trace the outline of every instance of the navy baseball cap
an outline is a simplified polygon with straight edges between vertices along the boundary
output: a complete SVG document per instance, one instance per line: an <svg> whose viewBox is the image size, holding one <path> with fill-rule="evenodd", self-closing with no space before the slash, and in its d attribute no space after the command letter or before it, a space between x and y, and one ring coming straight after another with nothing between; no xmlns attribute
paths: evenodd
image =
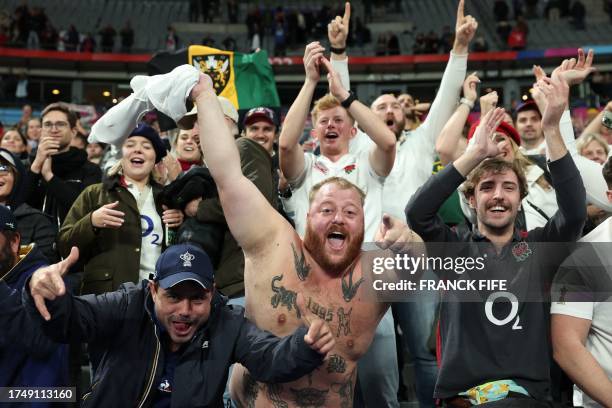
<svg viewBox="0 0 612 408"><path fill-rule="evenodd" d="M212 290L214 282L214 270L211 262L207 254L198 245L191 243L183 243L168 247L161 255L156 263L155 272L152 280L158 282L163 289L167 289L181 282L189 280L197 282L206 290Z"/></svg>
<svg viewBox="0 0 612 408"><path fill-rule="evenodd" d="M250 125L258 121L266 121L276 127L276 123L274 111L272 109L265 107L257 107L249 110L246 114L243 121L244 126Z"/></svg>
<svg viewBox="0 0 612 408"><path fill-rule="evenodd" d="M521 103L516 107L515 111L515 115L518 115L519 112L527 111L532 110L538 112L541 117L541 113L536 103L533 99L527 99L527 100Z"/></svg>
<svg viewBox="0 0 612 408"><path fill-rule="evenodd" d="M0 205L0 231L17 231L17 222L15 217L10 209L4 205Z"/></svg>
<svg viewBox="0 0 612 408"><path fill-rule="evenodd" d="M166 156L167 152L166 146L156 131L151 127L143 123L141 123L129 134L128 138L134 136L140 136L148 139L151 143L155 151L156 156L155 163L159 163L162 159L162 158Z"/></svg>

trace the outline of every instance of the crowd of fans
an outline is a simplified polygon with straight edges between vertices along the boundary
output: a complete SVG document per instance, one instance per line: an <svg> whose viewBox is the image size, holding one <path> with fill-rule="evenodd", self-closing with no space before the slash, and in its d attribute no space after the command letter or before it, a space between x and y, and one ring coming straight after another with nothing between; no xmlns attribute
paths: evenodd
<svg viewBox="0 0 612 408"><path fill-rule="evenodd" d="M609 298L589 297L590 313L564 297L548 301L499 303L450 299L454 291L435 291L415 302L367 302L362 284L366 273L359 262L361 243L374 241L398 255L410 250L405 245L436 242L460 243L475 255L483 243L488 259L486 277L497 276L549 291L561 262L545 258L534 245L537 241L569 242L596 237L609 245L612 207L612 101L583 123L571 122L569 88L581 84L594 72L592 51L577 50L577 58L564 61L550 74L535 66L531 98L507 112L498 107L499 95L493 90L479 94L480 78L467 74L468 54L476 38L477 23L459 4L455 32L445 28L442 41L432 33L423 40L430 51L450 53L448 65L432 103L418 103L409 94L380 96L366 107L351 90L348 55L350 50L349 5L336 16L328 8L323 16L330 24L311 30L325 30L332 54L317 42L308 43L304 55L305 82L282 123L269 107L252 107L239 124L239 114L230 100L214 95L211 79L186 64L167 74L132 81L133 96L114 106L88 131L66 104L53 103L34 118L31 106L24 104L20 121L0 134L0 387L75 385L81 362L81 342L88 343L93 385L82 397L97 406L134 405L142 398L150 404L220 406L230 363L240 362L247 368L234 366L232 398L243 405L310 406L396 406L399 375L396 348L396 323L415 361L417 395L421 406L464 407L486 403L541 407L569 402L571 392L558 377L551 376L553 358L578 387L584 407L611 406L609 314ZM177 128L161 130L155 114L143 114L153 107L175 120ZM327 72L328 94L312 103L317 85ZM278 27L293 24L280 8L272 17ZM300 141L310 115L313 140ZM261 28L254 14L250 26L255 37ZM306 42L310 34L294 32L294 41ZM473 109L481 113L477 121L470 119ZM441 279L458 279L452 270ZM516 320L499 317L509 310ZM590 332L591 324L605 333ZM579 324L566 316L581 317Z"/></svg>

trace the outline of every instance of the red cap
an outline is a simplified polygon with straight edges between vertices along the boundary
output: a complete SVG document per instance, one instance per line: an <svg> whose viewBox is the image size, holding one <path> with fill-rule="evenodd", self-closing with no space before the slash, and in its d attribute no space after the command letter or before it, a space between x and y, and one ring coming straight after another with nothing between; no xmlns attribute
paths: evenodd
<svg viewBox="0 0 612 408"><path fill-rule="evenodd" d="M497 132L502 133L509 137L513 139L517 145L521 146L521 140L519 135L515 128L502 120L498 126L496 130ZM470 129L467 138L468 142L475 133L476 129L480 122L480 119L473 124Z"/></svg>

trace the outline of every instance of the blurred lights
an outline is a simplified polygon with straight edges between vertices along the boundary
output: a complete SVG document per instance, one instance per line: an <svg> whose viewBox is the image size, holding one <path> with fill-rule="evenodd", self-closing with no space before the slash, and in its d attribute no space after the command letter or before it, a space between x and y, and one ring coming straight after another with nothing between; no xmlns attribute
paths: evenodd
<svg viewBox="0 0 612 408"><path fill-rule="evenodd" d="M523 95L522 98L523 102L524 101L528 100L528 96L527 95Z"/></svg>
<svg viewBox="0 0 612 408"><path fill-rule="evenodd" d="M61 92L57 89L54 89L50 92L54 95L59 95L60 93Z"/></svg>
<svg viewBox="0 0 612 408"><path fill-rule="evenodd" d="M103 91L103 96L106 97L110 97L111 95L110 91Z"/></svg>
<svg viewBox="0 0 612 408"><path fill-rule="evenodd" d="M119 101L115 98L113 100L112 98L112 103L115 104Z"/></svg>

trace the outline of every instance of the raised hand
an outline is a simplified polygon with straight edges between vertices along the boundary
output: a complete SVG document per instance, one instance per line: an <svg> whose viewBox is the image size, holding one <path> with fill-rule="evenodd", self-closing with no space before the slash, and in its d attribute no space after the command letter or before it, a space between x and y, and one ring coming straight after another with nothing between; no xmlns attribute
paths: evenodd
<svg viewBox="0 0 612 408"><path fill-rule="evenodd" d="M321 63L324 65L328 72L327 76L329 88L330 93L340 101L344 101L349 95L348 91L343 87L340 76L333 68L330 62L325 57L321 57Z"/></svg>
<svg viewBox="0 0 612 408"><path fill-rule="evenodd" d="M479 158L483 159L496 156L500 151L498 144L494 141L493 137L497 128L504 117L504 108L495 108L487 113L481 120L473 136L474 140L474 144L469 144L467 150L474 152Z"/></svg>
<svg viewBox="0 0 612 408"><path fill-rule="evenodd" d="M331 47L338 48L346 48L346 43L348 36L350 17L351 10L349 2L345 2L345 9L343 17L337 16L328 25L328 37Z"/></svg>
<svg viewBox="0 0 612 408"><path fill-rule="evenodd" d="M79 253L77 247L72 247L69 256L62 261L58 263L41 268L34 272L29 283L29 288L36 307L40 314L46 321L50 320L51 316L45 304L45 300L54 300L58 297L62 296L66 293L63 277L74 263L78 260Z"/></svg>
<svg viewBox="0 0 612 408"><path fill-rule="evenodd" d="M304 337L304 342L312 349L325 356L328 352L332 350L335 345L335 341L331 330L326 322L310 312L304 304L304 299L302 293L297 293L296 304L299 311L303 323L308 328L308 332Z"/></svg>
<svg viewBox="0 0 612 408"><path fill-rule="evenodd" d="M547 106L547 102L545 97L540 90L536 85L540 81L547 76L543 69L539 66L534 65L533 70L534 75L535 79L535 82L532 87L531 95L538 108L540 112L544 112Z"/></svg>
<svg viewBox="0 0 612 408"><path fill-rule="evenodd" d="M199 95L203 94L208 91L212 91L214 94L214 88L212 80L208 74L200 73L199 80L197 84L193 87L190 93L191 99L195 102Z"/></svg>
<svg viewBox="0 0 612 408"><path fill-rule="evenodd" d="M585 56L584 50L580 48L578 51L578 59L573 58L564 60L559 67L554 70L559 71L562 75L565 82L570 86L576 85L582 83L590 74L596 70L592 65L593 61L593 49L589 50L588 54Z"/></svg>
<svg viewBox="0 0 612 408"><path fill-rule="evenodd" d="M558 127L562 115L567 105L569 93L569 86L561 70L555 69L550 78L544 77L539 80L535 85L535 86L543 95L547 101L546 109L542 113L542 127Z"/></svg>
<svg viewBox="0 0 612 408"><path fill-rule="evenodd" d="M455 33L455 40L453 48L454 53L463 54L467 53L469 44L473 38L478 27L478 24L475 18L470 15L464 15L464 8L465 0L460 0L457 11L457 15Z"/></svg>
<svg viewBox="0 0 612 408"><path fill-rule="evenodd" d="M478 77L476 71L465 78L463 85L463 96L470 101L474 102L477 98L477 92L476 90L477 84L481 82Z"/></svg>
<svg viewBox="0 0 612 408"><path fill-rule="evenodd" d="M321 58L323 58L323 54L325 49L318 41L314 41L307 45L305 49L305 53L303 58L304 68L305 66L306 79L315 82L319 82L320 76Z"/></svg>
<svg viewBox="0 0 612 408"><path fill-rule="evenodd" d="M393 217L387 214L383 214L382 220L378 230L375 236L375 241L378 247L382 249L389 249L394 252L399 253L408 252L412 247L414 243L422 243L423 241L420 236L410 229L406 223L399 219Z"/></svg>
<svg viewBox="0 0 612 408"><path fill-rule="evenodd" d="M485 116L489 112L496 108L499 98L497 91L492 91L480 97L479 101L481 110L481 116Z"/></svg>
<svg viewBox="0 0 612 408"><path fill-rule="evenodd" d="M115 209L119 205L119 201L115 201L115 202L103 205L92 213L91 220L93 226L97 228L108 228L117 229L123 225L125 213L121 211Z"/></svg>

